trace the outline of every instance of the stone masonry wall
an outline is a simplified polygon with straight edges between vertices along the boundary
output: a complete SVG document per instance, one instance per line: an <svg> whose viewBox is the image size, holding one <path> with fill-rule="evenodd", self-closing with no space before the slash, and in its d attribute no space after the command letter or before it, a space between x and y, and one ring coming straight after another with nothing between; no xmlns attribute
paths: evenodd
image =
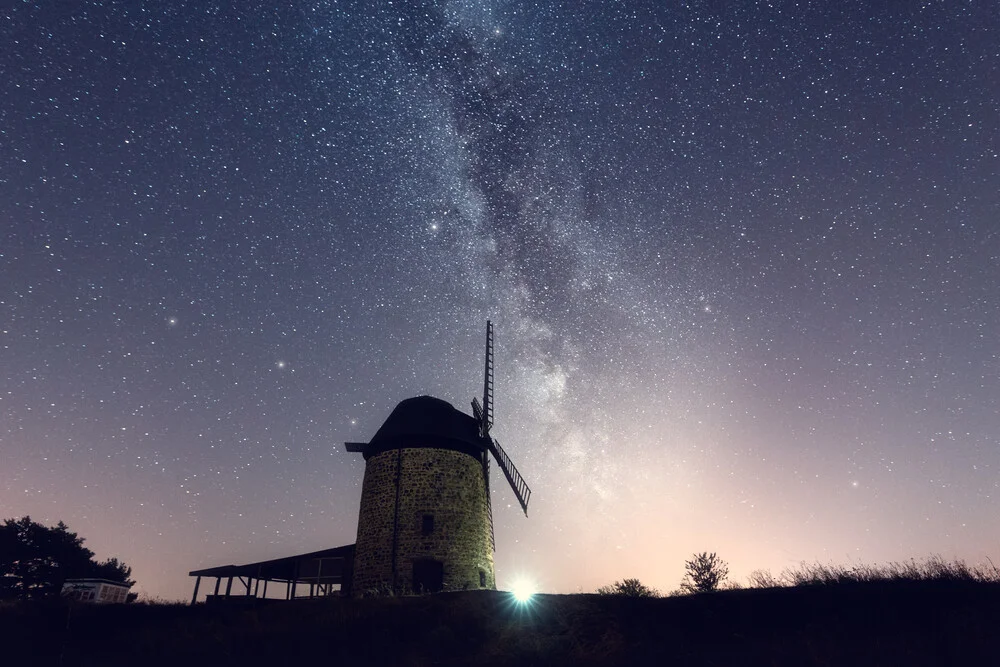
<svg viewBox="0 0 1000 667"><path fill-rule="evenodd" d="M481 464L469 455L451 450L431 448L401 449L401 465L397 560L398 583L402 591L413 590L413 560L423 558L436 559L444 564L444 590L480 589L480 571L485 574L485 588L495 588L494 562L490 542L485 488ZM368 459L363 483L354 566L353 595L363 595L372 590L392 590L392 551L398 450L389 450ZM423 515L433 515L434 526L430 534L423 535Z"/></svg>

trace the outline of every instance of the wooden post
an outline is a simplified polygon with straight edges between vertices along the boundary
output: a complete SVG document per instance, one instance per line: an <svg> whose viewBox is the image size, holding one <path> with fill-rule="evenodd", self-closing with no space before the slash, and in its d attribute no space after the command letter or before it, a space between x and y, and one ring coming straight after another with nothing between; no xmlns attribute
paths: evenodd
<svg viewBox="0 0 1000 667"><path fill-rule="evenodd" d="M214 589L214 595L218 597L221 580L221 576L217 576L216 579L216 583Z"/></svg>
<svg viewBox="0 0 1000 667"><path fill-rule="evenodd" d="M227 599L230 597L231 589L233 581L233 577L231 576L228 578L225 596Z"/></svg>
<svg viewBox="0 0 1000 667"><path fill-rule="evenodd" d="M300 573L299 562L295 561L293 568L293 578L291 582L291 593L289 599L294 601L297 591L298 577Z"/></svg>
<svg viewBox="0 0 1000 667"><path fill-rule="evenodd" d="M267 599L267 589L268 581L266 578L264 581L263 598Z"/></svg>
<svg viewBox="0 0 1000 667"><path fill-rule="evenodd" d="M252 579L248 574L246 581L246 594L245 592L246 597L250 597L251 593L251 583Z"/></svg>
<svg viewBox="0 0 1000 667"><path fill-rule="evenodd" d="M194 592L192 598L191 605L194 605L196 602L200 586L201 576L199 575L196 579L196 583L194 588Z"/></svg>

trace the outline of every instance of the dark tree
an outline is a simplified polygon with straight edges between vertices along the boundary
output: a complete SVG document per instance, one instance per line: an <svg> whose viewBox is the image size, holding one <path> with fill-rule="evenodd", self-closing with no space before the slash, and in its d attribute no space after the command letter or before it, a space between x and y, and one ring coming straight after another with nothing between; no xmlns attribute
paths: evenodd
<svg viewBox="0 0 1000 667"><path fill-rule="evenodd" d="M629 579L625 579L620 582L617 581L610 585L603 586L597 589L597 593L603 595L618 595L628 597L659 597L659 592L655 589L642 584L638 579L633 578Z"/></svg>
<svg viewBox="0 0 1000 667"><path fill-rule="evenodd" d="M728 564L714 553L703 552L699 554L695 554L691 560L685 562L686 573L681 585L681 590L692 593L717 591L719 586L728 576Z"/></svg>
<svg viewBox="0 0 1000 667"><path fill-rule="evenodd" d="M53 528L38 524L26 516L21 519L6 519L0 529L0 598L24 599L58 595L65 580L75 578L100 578L132 585L131 568L114 558L99 562L93 559L94 553L83 546L84 539L69 531L68 527L61 521Z"/></svg>

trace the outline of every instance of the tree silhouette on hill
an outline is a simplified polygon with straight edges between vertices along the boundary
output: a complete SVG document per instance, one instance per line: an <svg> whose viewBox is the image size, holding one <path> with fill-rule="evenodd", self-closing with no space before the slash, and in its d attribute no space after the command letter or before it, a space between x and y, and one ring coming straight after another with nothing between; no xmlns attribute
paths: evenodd
<svg viewBox="0 0 1000 667"><path fill-rule="evenodd" d="M28 515L20 519L6 519L0 529L0 599L25 599L58 595L66 578L99 578L131 585L136 582L130 580L131 568L116 558L100 561L94 560L94 553L83 545L84 539L73 533L61 520L54 529L32 521Z"/></svg>
<svg viewBox="0 0 1000 667"><path fill-rule="evenodd" d="M728 564L714 553L701 552L694 555L691 560L685 562L686 573L681 585L681 590L690 593L700 593L716 591L729 575Z"/></svg>

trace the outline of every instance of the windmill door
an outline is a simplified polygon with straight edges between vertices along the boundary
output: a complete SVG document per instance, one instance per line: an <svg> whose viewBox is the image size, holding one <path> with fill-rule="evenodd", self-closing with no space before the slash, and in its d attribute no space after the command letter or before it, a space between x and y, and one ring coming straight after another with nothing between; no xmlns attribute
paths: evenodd
<svg viewBox="0 0 1000 667"><path fill-rule="evenodd" d="M413 561L413 590L417 593L427 593L440 592L443 588L443 562L431 559L419 559Z"/></svg>

